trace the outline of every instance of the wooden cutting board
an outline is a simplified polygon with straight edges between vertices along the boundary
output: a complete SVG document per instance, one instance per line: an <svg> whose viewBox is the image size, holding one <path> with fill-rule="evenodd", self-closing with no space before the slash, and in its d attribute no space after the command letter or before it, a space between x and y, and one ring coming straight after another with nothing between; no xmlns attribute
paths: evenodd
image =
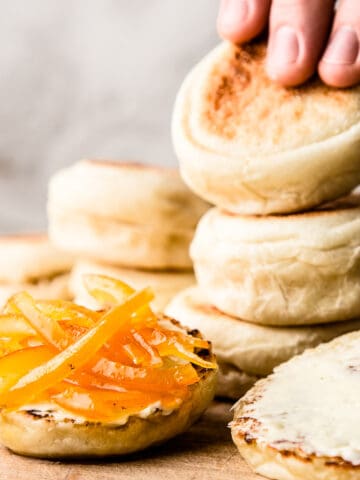
<svg viewBox="0 0 360 480"><path fill-rule="evenodd" d="M83 461L66 463L32 459L17 456L0 447L0 480L130 480L258 480L263 478L252 473L240 456L231 440L230 431L226 426L232 417L229 411L231 404L217 402L210 407L201 420L186 433L170 441L165 445L121 460L103 461Z"/></svg>

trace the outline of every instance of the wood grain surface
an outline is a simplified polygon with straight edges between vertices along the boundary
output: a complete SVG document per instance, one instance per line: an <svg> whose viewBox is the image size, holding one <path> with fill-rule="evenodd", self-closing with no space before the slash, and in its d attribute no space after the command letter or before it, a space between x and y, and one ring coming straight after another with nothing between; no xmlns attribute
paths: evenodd
<svg viewBox="0 0 360 480"><path fill-rule="evenodd" d="M227 423L232 419L229 411L231 404L217 402L212 405L199 422L186 433L168 442L164 445L126 458L109 461L83 461L67 463L32 459L18 456L0 447L0 480L130 480L240 480L259 480L263 478L252 473L241 458L232 442Z"/></svg>

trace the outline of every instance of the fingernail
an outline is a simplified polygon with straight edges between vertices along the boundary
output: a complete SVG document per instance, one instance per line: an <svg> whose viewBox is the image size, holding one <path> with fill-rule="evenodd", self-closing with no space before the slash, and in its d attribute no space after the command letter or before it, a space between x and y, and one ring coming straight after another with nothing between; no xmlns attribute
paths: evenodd
<svg viewBox="0 0 360 480"><path fill-rule="evenodd" d="M323 61L334 64L345 65L351 65L356 62L359 52L359 40L354 28L347 26L341 26L335 33L323 56Z"/></svg>
<svg viewBox="0 0 360 480"><path fill-rule="evenodd" d="M219 17L219 22L224 28L229 27L238 26L242 23L245 22L248 16L248 12L249 8L247 0L222 0L220 8Z"/></svg>
<svg viewBox="0 0 360 480"><path fill-rule="evenodd" d="M299 54L299 42L297 33L291 26L281 26L276 32L270 44L268 65L269 63L270 70L286 65L295 63L297 61Z"/></svg>

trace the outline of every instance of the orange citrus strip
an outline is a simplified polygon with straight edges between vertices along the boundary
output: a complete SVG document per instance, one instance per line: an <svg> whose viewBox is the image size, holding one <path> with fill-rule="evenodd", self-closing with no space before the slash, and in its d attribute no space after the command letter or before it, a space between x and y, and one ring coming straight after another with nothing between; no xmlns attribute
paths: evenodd
<svg viewBox="0 0 360 480"><path fill-rule="evenodd" d="M0 316L0 337L7 336L18 337L22 337L31 336L35 334L34 330L23 317L22 315L10 314L4 314Z"/></svg>
<svg viewBox="0 0 360 480"><path fill-rule="evenodd" d="M17 308L13 302L13 296L9 297L2 309L2 314L17 314L19 315L21 313Z"/></svg>
<svg viewBox="0 0 360 480"><path fill-rule="evenodd" d="M123 302L131 295L135 292L135 289L122 281L105 275L90 274L86 274L82 277L86 289L95 300L102 305L107 306L113 306ZM157 321L156 317L148 305L145 305L137 314L140 318L142 324L145 316L148 319L147 323Z"/></svg>
<svg viewBox="0 0 360 480"><path fill-rule="evenodd" d="M150 389L163 389L167 390L177 388L181 385L189 385L197 382L199 378L196 371L191 364L173 366L165 369L150 369L139 367L134 367L122 365L116 362L106 361L100 359L93 367L92 371L104 377L115 381L125 388L130 388L134 387L141 390L143 388Z"/></svg>
<svg viewBox="0 0 360 480"><path fill-rule="evenodd" d="M74 325L67 320L58 322L50 316L55 302L40 302L48 307L48 315L43 314L37 307L39 302L36 303L27 293L22 293L14 296L13 301L15 306L38 332L46 343L52 345L58 350L62 350L71 344L71 343L89 330L85 327ZM151 346L146 344L143 339L141 345L137 346L138 340L134 341L130 336L131 346L128 352L131 358L137 363L145 363L149 365L161 365L162 361L160 357ZM66 315L65 306L57 300L56 305L59 314L59 308L63 310ZM77 321L77 316L75 316L75 321Z"/></svg>
<svg viewBox="0 0 360 480"><path fill-rule="evenodd" d="M149 343L154 346L167 342L172 344L175 342L180 342L185 346L190 349L198 348L205 349L209 349L209 342L203 339L199 338L173 330L171 330L157 326L151 329L149 328L141 329L140 332Z"/></svg>
<svg viewBox="0 0 360 480"><path fill-rule="evenodd" d="M132 361L133 365L151 366L151 359L148 354L146 350L136 342L135 342L131 340L130 343L125 343L123 346L123 350L128 356Z"/></svg>
<svg viewBox="0 0 360 480"><path fill-rule="evenodd" d="M60 351L69 346L75 340L88 331L88 328L74 325L66 320L59 323L51 317L51 303L47 303L48 309L48 314L44 314L37 308L37 304L30 295L24 292L18 294L13 297L13 304L16 308L39 334L47 344L50 344ZM159 355L155 352L153 348L149 345L140 337L141 344L130 335L130 345L123 347L135 364L145 363L149 365L161 365L162 361ZM118 340L120 340L122 334L118 334ZM46 306L46 301L41 303ZM57 307L61 306L58 301ZM64 314L66 313L64 308Z"/></svg>
<svg viewBox="0 0 360 480"><path fill-rule="evenodd" d="M70 377L65 378L62 383L67 385L68 389L69 384L77 386L82 388L86 388L98 390L102 390L120 392L124 392L128 390L124 387L123 387L118 383L116 383L110 379L102 377L99 375L95 375L82 370L76 372ZM54 388L58 388L59 383Z"/></svg>
<svg viewBox="0 0 360 480"><path fill-rule="evenodd" d="M169 344L162 344L157 346L157 349L161 356L175 356L183 359L189 362L197 365L207 369L217 369L217 366L215 362L206 361L199 356L194 353L190 352L183 347L179 342L173 345Z"/></svg>
<svg viewBox="0 0 360 480"><path fill-rule="evenodd" d="M139 332L135 331L134 333L133 331L133 337L138 344L145 350L148 356L149 360L149 365L153 366L154 367L158 367L162 365L163 363L161 357L157 351L149 344L144 339Z"/></svg>
<svg viewBox="0 0 360 480"><path fill-rule="evenodd" d="M86 274L83 276L83 280L86 290L101 304L110 305L122 303L131 295L134 293L134 289L125 283L119 280L104 275Z"/></svg>
<svg viewBox="0 0 360 480"><path fill-rule="evenodd" d="M82 326L92 327L100 317L102 313L97 311L91 310L85 307L73 303L69 301L61 300L42 300L40 301L36 301L37 308L45 314L52 317L54 320L69 321Z"/></svg>
<svg viewBox="0 0 360 480"><path fill-rule="evenodd" d="M0 358L0 392L5 391L13 386L22 377L28 372L37 367L50 360L55 354L53 350L47 346L40 346L36 347L32 347L26 348L10 353L7 355Z"/></svg>
<svg viewBox="0 0 360 480"><path fill-rule="evenodd" d="M54 345L57 349L62 350L70 345L72 340L70 336L65 333L63 329L59 326L58 322L42 312L37 308L34 300L27 292L22 292L13 296L12 300L15 306L30 324L45 340L49 344Z"/></svg>
<svg viewBox="0 0 360 480"><path fill-rule="evenodd" d="M11 353L15 351L23 349L23 345L17 340L10 338L1 338L0 341L0 357L2 357Z"/></svg>
<svg viewBox="0 0 360 480"><path fill-rule="evenodd" d="M90 390L85 390L78 387L71 387L51 395L51 399L65 409L84 416L88 419L109 421L111 419L119 419L123 416L126 417L132 414L136 414L143 409L156 402L161 401L164 408L176 408L187 395L187 392L177 392L180 396L166 395L150 392L147 393L134 391L121 393Z"/></svg>
<svg viewBox="0 0 360 480"><path fill-rule="evenodd" d="M19 380L10 390L0 390L0 406L7 407L16 406L24 404L43 391L61 381L86 364L108 339L116 332L123 328L127 328L133 314L138 308L152 300L153 296L148 288L133 295L123 304L113 308L100 319L96 325L78 340L44 364L38 367L33 369Z"/></svg>

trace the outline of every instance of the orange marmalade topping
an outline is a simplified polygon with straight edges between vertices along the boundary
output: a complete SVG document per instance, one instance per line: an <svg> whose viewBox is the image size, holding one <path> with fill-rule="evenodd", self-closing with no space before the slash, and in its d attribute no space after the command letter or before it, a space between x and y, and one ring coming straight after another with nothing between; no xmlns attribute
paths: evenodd
<svg viewBox="0 0 360 480"><path fill-rule="evenodd" d="M102 308L99 312L65 301L36 301L29 294L22 292L11 297L0 315L0 409L12 409L40 402L52 402L66 410L90 419L108 421L137 413L154 404L168 410L178 407L189 395L189 387L199 381L198 368L215 369L216 364L199 356L197 352L201 350L209 351L210 347L207 341L187 334L184 330L155 316L149 305L153 297L150 288L137 292L119 280L99 275L86 275L83 283Z"/></svg>

